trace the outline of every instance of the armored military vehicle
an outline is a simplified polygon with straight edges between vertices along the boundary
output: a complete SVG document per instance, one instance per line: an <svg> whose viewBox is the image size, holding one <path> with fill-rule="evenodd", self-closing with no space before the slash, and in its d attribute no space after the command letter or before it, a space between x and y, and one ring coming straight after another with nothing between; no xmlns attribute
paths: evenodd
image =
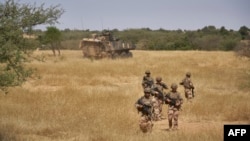
<svg viewBox="0 0 250 141"><path fill-rule="evenodd" d="M107 32L103 32L100 34L92 34L92 37L90 38L83 38L80 42L79 48L83 49L82 50L83 56L85 58L97 59L106 58L110 58L114 59L119 58L124 58L133 57L132 52L129 51L135 49L135 45L134 45L131 43L121 41L113 36L110 31L105 31Z"/></svg>

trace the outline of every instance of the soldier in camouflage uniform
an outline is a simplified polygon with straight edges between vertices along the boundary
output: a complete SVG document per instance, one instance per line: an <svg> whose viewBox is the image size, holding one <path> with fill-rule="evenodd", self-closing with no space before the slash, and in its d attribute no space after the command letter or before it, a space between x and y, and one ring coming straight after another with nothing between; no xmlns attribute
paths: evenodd
<svg viewBox="0 0 250 141"><path fill-rule="evenodd" d="M194 98L194 86L191 79L191 74L192 73L188 72L187 71L186 76L180 83L180 85L183 85L185 94L185 98L188 100L186 101L193 102L190 100Z"/></svg>
<svg viewBox="0 0 250 141"><path fill-rule="evenodd" d="M151 75L151 72L148 70L145 71L145 76L143 76L142 85L142 86L144 89L147 88L152 88L153 84L154 84L154 80L153 79L150 75Z"/></svg>
<svg viewBox="0 0 250 141"><path fill-rule="evenodd" d="M171 86L171 91L165 95L165 101L167 105L168 103L168 116L169 126L169 130L174 130L178 129L178 121L179 111L183 102L183 100L180 94L177 90L178 87L177 84L173 83Z"/></svg>
<svg viewBox="0 0 250 141"><path fill-rule="evenodd" d="M136 104L135 102L135 107L137 108L138 112L142 113L141 114L141 117L139 122L139 126L142 132L144 133L151 132L152 130L153 125L152 120L152 108L153 104L151 96L151 92L150 88L145 88L144 91L144 96L143 96L137 100Z"/></svg>
<svg viewBox="0 0 250 141"><path fill-rule="evenodd" d="M168 85L167 87L166 83L163 82L161 77L156 77L156 82L153 86L152 89L152 93L157 94L158 99L159 103L160 115L161 118L163 118L162 115L162 107L164 100L164 89L168 89Z"/></svg>

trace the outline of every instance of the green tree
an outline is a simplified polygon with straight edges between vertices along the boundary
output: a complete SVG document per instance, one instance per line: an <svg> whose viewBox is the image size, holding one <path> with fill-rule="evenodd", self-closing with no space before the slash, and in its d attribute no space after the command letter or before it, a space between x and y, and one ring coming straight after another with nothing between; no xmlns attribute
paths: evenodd
<svg viewBox="0 0 250 141"><path fill-rule="evenodd" d="M205 26L201 31L206 34L213 34L217 32L216 27L212 25L208 26Z"/></svg>
<svg viewBox="0 0 250 141"><path fill-rule="evenodd" d="M229 34L227 30L223 25L220 29L221 36L222 35L228 35Z"/></svg>
<svg viewBox="0 0 250 141"><path fill-rule="evenodd" d="M62 35L60 31L60 30L53 26L49 27L47 27L47 31L45 33L45 43L50 44L50 46L52 50L54 56L56 56L55 50L59 51L58 52L59 57L60 55L60 49L62 37Z"/></svg>
<svg viewBox="0 0 250 141"><path fill-rule="evenodd" d="M21 85L32 73L32 69L26 67L24 63L27 62L30 53L35 49L33 45L29 41L29 39L22 38L24 33L29 33L32 31L32 27L42 24L53 24L57 23L58 18L63 14L64 10L59 5L55 6L51 6L47 8L44 8L44 3L40 6L36 7L36 5L25 4L17 3L20 1L12 0L6 0L5 3L0 2L0 89L6 91L8 87Z"/></svg>
<svg viewBox="0 0 250 141"><path fill-rule="evenodd" d="M247 38L249 35L250 29L247 28L249 27L243 26L241 28L240 26L239 33L241 34L242 40L247 39Z"/></svg>

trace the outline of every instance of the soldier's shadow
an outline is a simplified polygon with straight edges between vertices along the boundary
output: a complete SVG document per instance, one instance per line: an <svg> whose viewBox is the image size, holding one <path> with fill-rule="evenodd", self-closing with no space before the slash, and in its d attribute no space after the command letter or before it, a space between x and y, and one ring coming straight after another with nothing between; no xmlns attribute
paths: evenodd
<svg viewBox="0 0 250 141"><path fill-rule="evenodd" d="M179 130L177 129L160 129L163 131L171 132L175 132Z"/></svg>
<svg viewBox="0 0 250 141"><path fill-rule="evenodd" d="M161 129L161 131L165 131L170 132L171 130L167 128L168 129Z"/></svg>

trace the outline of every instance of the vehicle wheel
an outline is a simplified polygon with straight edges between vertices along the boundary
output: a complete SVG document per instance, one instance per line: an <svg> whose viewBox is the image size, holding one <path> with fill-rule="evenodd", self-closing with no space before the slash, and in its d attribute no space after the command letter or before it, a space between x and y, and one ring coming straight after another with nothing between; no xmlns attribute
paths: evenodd
<svg viewBox="0 0 250 141"><path fill-rule="evenodd" d="M112 59L116 59L120 56L116 53L112 54Z"/></svg>
<svg viewBox="0 0 250 141"><path fill-rule="evenodd" d="M127 58L127 53L125 52L123 52L120 54L121 58Z"/></svg>
<svg viewBox="0 0 250 141"><path fill-rule="evenodd" d="M133 57L133 54L130 52L128 52L127 55L127 57Z"/></svg>

